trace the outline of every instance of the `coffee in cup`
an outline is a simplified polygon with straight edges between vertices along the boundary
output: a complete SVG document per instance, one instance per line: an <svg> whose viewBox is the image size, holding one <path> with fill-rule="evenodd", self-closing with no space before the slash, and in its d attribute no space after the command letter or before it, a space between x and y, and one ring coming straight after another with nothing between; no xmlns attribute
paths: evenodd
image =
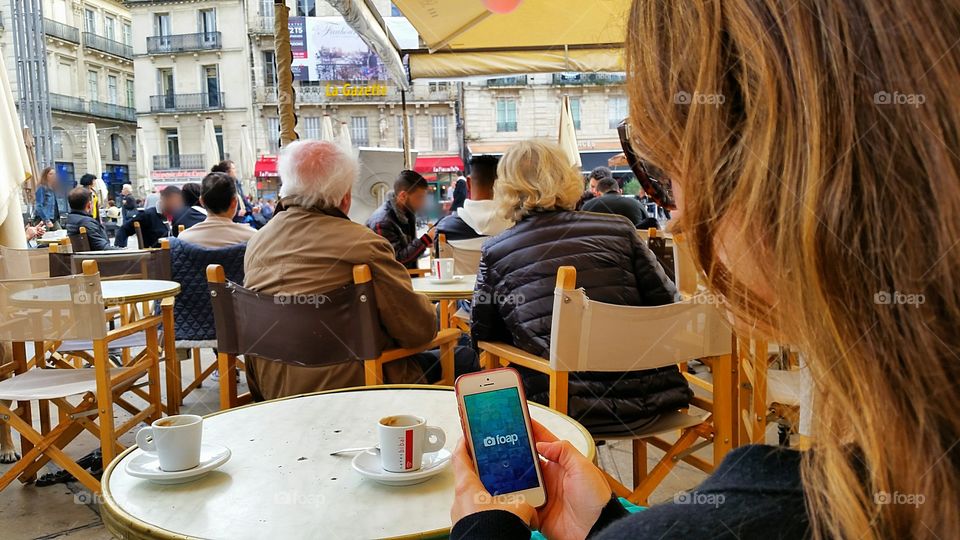
<svg viewBox="0 0 960 540"><path fill-rule="evenodd" d="M378 431L380 446L381 466L385 471L394 472L411 472L421 469L423 453L440 451L445 443L445 434L441 428L433 426L427 426L424 418L412 415L395 415L381 418L378 425Z"/></svg>
<svg viewBox="0 0 960 540"><path fill-rule="evenodd" d="M152 423L150 427L144 428L137 433L136 440L138 447L146 452L156 454L161 468L164 472L173 472L191 469L199 465L201 448L202 432L202 417L195 415L177 415L159 419Z"/></svg>

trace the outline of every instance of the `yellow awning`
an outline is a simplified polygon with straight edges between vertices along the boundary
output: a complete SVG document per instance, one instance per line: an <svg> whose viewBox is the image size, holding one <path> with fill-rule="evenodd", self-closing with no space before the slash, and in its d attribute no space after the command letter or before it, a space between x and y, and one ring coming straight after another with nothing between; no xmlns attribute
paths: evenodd
<svg viewBox="0 0 960 540"><path fill-rule="evenodd" d="M574 72L616 72L624 70L622 48L609 49L516 51L459 52L411 53L409 57L409 71L411 79L428 78L455 78L482 75L499 75L535 73Z"/></svg>

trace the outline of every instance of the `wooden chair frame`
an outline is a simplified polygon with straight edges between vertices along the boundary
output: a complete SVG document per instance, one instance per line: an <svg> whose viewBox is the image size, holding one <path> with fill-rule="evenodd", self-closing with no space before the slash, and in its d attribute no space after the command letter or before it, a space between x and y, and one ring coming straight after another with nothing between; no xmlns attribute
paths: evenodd
<svg viewBox="0 0 960 540"><path fill-rule="evenodd" d="M383 351L378 358L364 360L365 386L383 385L383 366L387 363L406 358L412 355L436 348L440 348L440 360L443 376L438 384L452 386L454 379L454 355L456 344L461 334L458 329L441 329L433 340L419 347L413 348L400 348ZM218 351L217 364L220 375L220 395L221 411L248 403L253 399L249 392L238 395L236 378L232 374L241 362L236 355ZM355 284L367 283L373 280L369 265L358 265L353 268L353 280ZM223 266L210 264L207 268L207 278L209 283L227 283Z"/></svg>
<svg viewBox="0 0 960 540"><path fill-rule="evenodd" d="M673 444L657 435L638 437L621 437L597 436L602 440L619 440L628 439L633 441L633 490L628 488L604 471L605 476L616 494L638 505L647 505L651 494L681 460L707 473L711 473L727 453L735 447L737 419L735 392L737 379L731 354L699 359L713 372L713 383L685 374L689 382L711 393L711 400L694 396L690 404L708 412L704 418L675 426L681 435ZM552 369L548 360L528 353L516 347L501 343L479 342L481 368L486 369L515 364L549 375L549 407L562 413L567 414L569 372ZM571 267L560 267L557 277L557 288L570 291L576 289L576 270ZM651 471L647 470L647 444L662 449L666 453ZM698 449L713 443L713 463L693 455Z"/></svg>
<svg viewBox="0 0 960 540"><path fill-rule="evenodd" d="M133 224L135 230L135 234L138 241L138 249L146 249L150 247L144 245L144 238L140 222L138 221L134 221Z"/></svg>
<svg viewBox="0 0 960 540"><path fill-rule="evenodd" d="M0 491L18 478L25 483L33 480L41 468L50 461L55 462L93 492L100 492L100 483L62 450L84 430L88 431L100 440L103 464L107 464L125 448L118 441L119 437L142 422L154 422L162 415L159 358L153 351L158 351L158 334L161 316L150 316L118 329L107 332L104 338L93 341L93 357L97 391L84 393L79 404L73 406L65 397L39 401L41 430L37 431L32 424L31 401L18 402L16 410L0 402L0 417L20 434L22 458L0 477ZM111 374L108 353L109 343L141 331L146 332L147 347L125 371ZM140 411L122 397L123 393L139 387L138 380L147 375L147 406ZM13 343L14 378L29 370L24 342ZM134 416L120 425L116 425L113 413L114 404L126 409ZM58 407L59 424L51 429L49 417L49 401ZM84 261L82 274L90 276L99 274L95 261ZM40 361L35 369L46 369ZM37 347L37 353L42 355L43 347Z"/></svg>
<svg viewBox="0 0 960 540"><path fill-rule="evenodd" d="M799 422L800 406L772 401L768 395L770 362L776 361L776 357L771 358L767 341L760 339L752 339L740 336L737 340L737 348L739 404L739 444L761 444L765 442L767 425L773 421L783 420L789 428L787 434L796 432ZM781 348L781 357L786 359L788 370L800 369L796 354Z"/></svg>

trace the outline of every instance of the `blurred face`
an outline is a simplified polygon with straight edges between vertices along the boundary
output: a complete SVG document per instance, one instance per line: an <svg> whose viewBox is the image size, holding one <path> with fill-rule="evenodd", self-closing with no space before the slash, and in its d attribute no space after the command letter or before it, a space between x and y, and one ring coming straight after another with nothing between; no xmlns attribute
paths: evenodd
<svg viewBox="0 0 960 540"><path fill-rule="evenodd" d="M404 191L397 195L397 202L402 206L415 213L422 211L426 207L428 200L428 190L423 188L410 191Z"/></svg>
<svg viewBox="0 0 960 540"><path fill-rule="evenodd" d="M161 198L161 210L165 213L172 214L183 208L183 202L182 195L178 193L168 195Z"/></svg>
<svg viewBox="0 0 960 540"><path fill-rule="evenodd" d="M600 195L597 191L597 187L599 180L594 178L590 178L589 183L589 191L596 195Z"/></svg>
<svg viewBox="0 0 960 540"><path fill-rule="evenodd" d="M231 164L227 172L228 175L234 178L238 178L237 171L235 165L231 163Z"/></svg>

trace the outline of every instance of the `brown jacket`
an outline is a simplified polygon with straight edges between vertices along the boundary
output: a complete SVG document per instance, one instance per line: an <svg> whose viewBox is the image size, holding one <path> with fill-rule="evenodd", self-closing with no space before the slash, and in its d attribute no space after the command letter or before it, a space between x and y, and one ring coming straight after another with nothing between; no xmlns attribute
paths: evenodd
<svg viewBox="0 0 960 540"><path fill-rule="evenodd" d="M437 332L436 311L426 297L413 291L407 270L395 260L393 248L387 241L361 224L354 223L338 210L307 209L288 205L288 209L279 213L249 240L245 258L245 287L260 292L291 295L324 293L352 282L352 270L355 265L366 264L370 266L383 331L393 340L391 346L416 347L432 340ZM363 364L358 362L311 368L284 364L248 355L247 370L251 390L256 398L271 399L308 392L364 385ZM402 360L384 365L385 383L420 383L423 373L419 366L410 360Z"/></svg>

